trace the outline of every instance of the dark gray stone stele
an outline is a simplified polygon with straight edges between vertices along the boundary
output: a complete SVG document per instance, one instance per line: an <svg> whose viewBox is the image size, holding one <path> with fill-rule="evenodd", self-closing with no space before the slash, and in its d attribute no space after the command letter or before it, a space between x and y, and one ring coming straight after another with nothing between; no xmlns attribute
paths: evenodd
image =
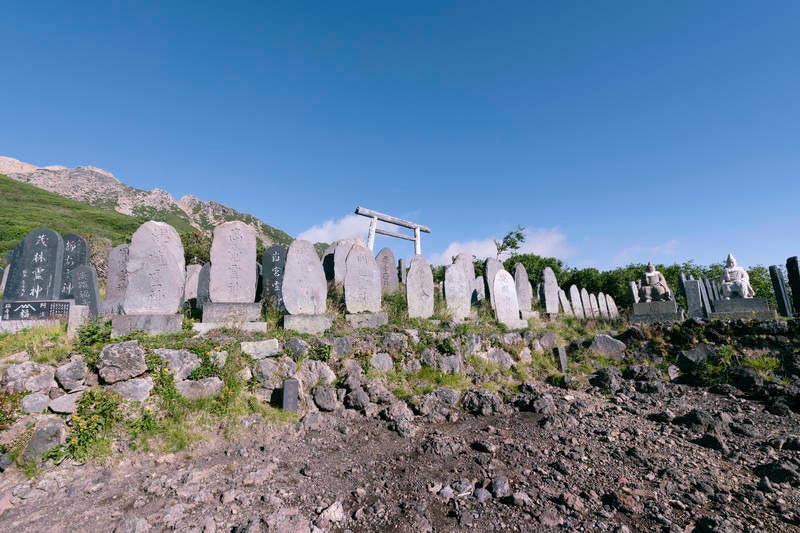
<svg viewBox="0 0 800 533"><path fill-rule="evenodd" d="M60 297L62 299L71 299L74 295L74 288L70 274L75 268L89 264L89 246L87 241L79 235L72 233L63 234L64 252L63 259L62 282Z"/></svg>
<svg viewBox="0 0 800 533"><path fill-rule="evenodd" d="M787 289L782 270L778 265L769 266L770 275L777 302L778 311L781 316L786 317L791 317L793 314L790 300L788 294Z"/></svg>
<svg viewBox="0 0 800 533"><path fill-rule="evenodd" d="M10 272L3 299L22 301L55 300L60 299L62 279L63 256L64 250L62 237L54 230L43 228L39 228L30 232L14 250Z"/></svg>
<svg viewBox="0 0 800 533"><path fill-rule="evenodd" d="M48 301L17 301L3 300L0 315L0 320L6 321L17 320L68 320L70 305L69 301L54 300Z"/></svg>
<svg viewBox="0 0 800 533"><path fill-rule="evenodd" d="M786 264L787 275L791 291L791 300L795 313L800 313L800 261L796 255L787 259Z"/></svg>
<svg viewBox="0 0 800 533"><path fill-rule="evenodd" d="M406 263L405 259L401 258L398 263L399 276L400 280L401 283L405 284L407 279L407 272Z"/></svg>
<svg viewBox="0 0 800 533"><path fill-rule="evenodd" d="M93 267L86 265L80 265L71 269L70 276L73 295L76 305L89 306L90 317L94 317L98 316L100 307L100 302L98 281L96 272Z"/></svg>
<svg viewBox="0 0 800 533"><path fill-rule="evenodd" d="M279 245L273 245L265 251L262 257L263 273L264 300L267 306L280 310L284 314L286 310L283 301L282 288L286 262L287 248Z"/></svg>
<svg viewBox="0 0 800 533"><path fill-rule="evenodd" d="M687 303L688 316L695 318L704 318L707 316L704 309L699 280L689 279L684 280L684 292Z"/></svg>
<svg viewBox="0 0 800 533"><path fill-rule="evenodd" d="M202 309L204 304L210 301L210 293L209 289L210 279L210 263L205 263L202 267L198 276L198 284L197 291L196 306L198 309Z"/></svg>
<svg viewBox="0 0 800 533"><path fill-rule="evenodd" d="M568 371L568 364L566 348L562 346L554 348L554 352L559 362L561 372L566 374Z"/></svg>
<svg viewBox="0 0 800 533"><path fill-rule="evenodd" d="M299 381L293 377L288 379L284 380L283 386L282 405L284 411L298 412L299 382Z"/></svg>
<svg viewBox="0 0 800 533"><path fill-rule="evenodd" d="M256 262L256 285L255 302L261 302L263 295L263 270L262 263Z"/></svg>

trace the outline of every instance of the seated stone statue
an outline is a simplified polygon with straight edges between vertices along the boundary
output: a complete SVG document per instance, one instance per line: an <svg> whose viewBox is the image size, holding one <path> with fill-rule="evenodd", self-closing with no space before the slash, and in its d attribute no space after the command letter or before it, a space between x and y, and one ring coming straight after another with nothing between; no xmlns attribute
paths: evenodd
<svg viewBox="0 0 800 533"><path fill-rule="evenodd" d="M646 302L650 302L654 300L672 300L672 293L667 285L665 277L660 272L656 270L652 262L648 262L647 269L639 283L639 294L642 301Z"/></svg>
<svg viewBox="0 0 800 533"><path fill-rule="evenodd" d="M738 298L753 298L755 294L749 282L749 276L747 272L744 268L737 266L736 261L732 254L728 254L726 261L726 267L723 271L721 282L721 287L722 295L725 299Z"/></svg>

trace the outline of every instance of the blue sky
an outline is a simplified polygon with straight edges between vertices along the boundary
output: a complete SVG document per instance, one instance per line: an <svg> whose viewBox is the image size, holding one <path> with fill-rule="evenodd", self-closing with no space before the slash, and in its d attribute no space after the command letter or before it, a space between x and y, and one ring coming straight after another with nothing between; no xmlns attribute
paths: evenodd
<svg viewBox="0 0 800 533"><path fill-rule="evenodd" d="M529 228L527 250L564 259L569 265L608 268L631 262L720 262L732 251L742 264L782 264L787 256L800 254L800 67L800 2L611 2L140 2L17 2L5 8L0 60L6 78L0 87L0 154L36 164L92 165L107 169L132 186L215 200L255 215L293 235L335 238L365 230L349 216L358 205L414 220L433 229L423 237L423 253L435 262L459 251L488 253L492 241L519 224ZM388 245L408 258L412 244L378 236L375 249Z"/></svg>

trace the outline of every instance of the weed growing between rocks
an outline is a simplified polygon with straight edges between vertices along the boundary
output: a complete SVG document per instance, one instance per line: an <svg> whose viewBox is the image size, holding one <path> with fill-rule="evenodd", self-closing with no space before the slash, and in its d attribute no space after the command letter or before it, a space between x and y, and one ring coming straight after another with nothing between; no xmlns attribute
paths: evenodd
<svg viewBox="0 0 800 533"><path fill-rule="evenodd" d="M88 459L102 459L111 456L112 430L122 417L120 410L121 399L117 394L100 388L92 388L85 391L78 404L77 412L72 415L69 423L70 431L68 437L67 452L77 461L82 462Z"/></svg>
<svg viewBox="0 0 800 533"><path fill-rule="evenodd" d="M21 408L20 404L25 392L0 392L0 430L6 429L19 418Z"/></svg>
<svg viewBox="0 0 800 533"><path fill-rule="evenodd" d="M24 351L30 360L40 363L49 363L61 360L72 350L72 343L67 336L65 326L46 326L26 329L16 333L0 333L0 358L4 358Z"/></svg>

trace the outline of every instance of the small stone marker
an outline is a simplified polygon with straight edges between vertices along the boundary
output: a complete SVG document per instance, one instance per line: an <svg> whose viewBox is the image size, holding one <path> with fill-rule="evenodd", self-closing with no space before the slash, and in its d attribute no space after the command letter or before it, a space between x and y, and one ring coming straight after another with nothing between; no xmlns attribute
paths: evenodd
<svg viewBox="0 0 800 533"><path fill-rule="evenodd" d="M585 318L580 292L576 285L572 284L570 288L570 294L571 306L574 314L577 318L581 319Z"/></svg>
<svg viewBox="0 0 800 533"><path fill-rule="evenodd" d="M238 303L251 303L255 302L256 278L256 240L255 229L241 221L229 221L215 228L210 252L211 264L209 290L211 302Z"/></svg>
<svg viewBox="0 0 800 533"><path fill-rule="evenodd" d="M264 300L267 306L280 310L281 312L285 312L285 308L283 300L282 289L286 265L287 249L283 246L277 245L273 245L265 251L262 257L263 273Z"/></svg>
<svg viewBox="0 0 800 533"><path fill-rule="evenodd" d="M590 296L586 288L581 288L580 293L582 306L584 311L585 317L588 319L596 318L593 309L592 309Z"/></svg>
<svg viewBox="0 0 800 533"><path fill-rule="evenodd" d="M198 283L196 303L196 307L203 310L204 304L210 302L209 292L210 274L210 263L206 263L202 266L198 276Z"/></svg>
<svg viewBox="0 0 800 533"><path fill-rule="evenodd" d="M781 316L788 317L793 315L790 301L788 295L786 285L782 271L779 266L775 265L769 267L770 276L776 297L778 310Z"/></svg>
<svg viewBox="0 0 800 533"><path fill-rule="evenodd" d="M497 272L504 269L502 264L496 258L486 258L484 273L485 283L485 293L487 293L492 308L494 309L494 305L493 286L495 277Z"/></svg>
<svg viewBox="0 0 800 533"><path fill-rule="evenodd" d="M98 282L96 271L93 267L86 265L80 265L71 269L70 276L73 295L76 305L81 305L89 307L89 316L94 317L98 316L100 307L100 302Z"/></svg>
<svg viewBox="0 0 800 533"><path fill-rule="evenodd" d="M174 314L180 311L183 301L185 274L185 263L183 246L177 231L165 222L148 221L141 225L133 235L131 240L127 265L128 284L125 293L124 310L127 315Z"/></svg>
<svg viewBox="0 0 800 533"><path fill-rule="evenodd" d="M381 287L382 294L393 294L399 290L399 284L394 254L390 248L386 247L379 251L375 259L380 273Z"/></svg>
<svg viewBox="0 0 800 533"><path fill-rule="evenodd" d="M480 276L475 276L473 284L473 292L477 301L481 301L486 298L485 289L484 278Z"/></svg>
<svg viewBox="0 0 800 533"><path fill-rule="evenodd" d="M516 285L510 273L504 270L501 270L496 273L494 283L495 307L495 312L497 320L501 323L512 329L519 329L527 327L528 322L520 319L520 311L517 296Z"/></svg>
<svg viewBox="0 0 800 533"><path fill-rule="evenodd" d="M284 379L283 388L282 407L284 411L297 412L298 410L299 394L299 380L295 378L289 378L285 380Z"/></svg>
<svg viewBox="0 0 800 533"><path fill-rule="evenodd" d="M405 259L401 258L398 263L399 277L401 283L405 284L407 281L407 272Z"/></svg>
<svg viewBox="0 0 800 533"><path fill-rule="evenodd" d="M524 312L531 311L532 309L533 295L533 289L528 277L528 274L524 266L520 263L516 263L514 269L514 278L519 306L520 310Z"/></svg>
<svg viewBox="0 0 800 533"><path fill-rule="evenodd" d="M126 243L113 248L109 253L108 260L106 287L106 296L104 308L104 312L110 314L120 314L123 309L123 303L127 286L127 267L129 247Z"/></svg>
<svg viewBox="0 0 800 533"><path fill-rule="evenodd" d="M606 298L606 295L602 292L600 292L597 297L600 314L602 318L606 320L610 319L610 316Z"/></svg>
<svg viewBox="0 0 800 533"><path fill-rule="evenodd" d="M455 263L446 267L445 271L444 288L444 292L446 304L454 320L462 320L469 317L471 308L472 282L465 277L465 272L461 265Z"/></svg>
<svg viewBox="0 0 800 533"><path fill-rule="evenodd" d="M619 316L619 311L613 298L611 295L606 295L606 301L608 308L610 320L615 320L619 319L620 315Z"/></svg>
<svg viewBox="0 0 800 533"><path fill-rule="evenodd" d="M199 275L203 265L194 264L186 265L186 276L184 292L184 301L196 300L197 298Z"/></svg>
<svg viewBox="0 0 800 533"><path fill-rule="evenodd" d="M285 307L288 313L293 315L308 314L324 314L326 310L327 285L322 265L312 243L304 240L294 240L287 251L286 265L282 290Z"/></svg>
<svg viewBox="0 0 800 533"><path fill-rule="evenodd" d="M558 294L561 307L563 313L569 316L574 316L573 310L572 310L570 302L566 295L566 294L563 290L559 289L559 293Z"/></svg>
<svg viewBox="0 0 800 533"><path fill-rule="evenodd" d="M545 312L550 315L554 315L558 314L559 308L559 288L557 280L553 270L549 267L544 267L542 274L543 283L542 294L542 299L545 305Z"/></svg>
<svg viewBox="0 0 800 533"><path fill-rule="evenodd" d="M787 258L786 265L787 276L791 291L792 300L792 304L795 313L800 313L800 262L797 256L792 256L794 257Z"/></svg>
<svg viewBox="0 0 800 533"><path fill-rule="evenodd" d="M686 279L684 282L684 293L686 298L688 315L695 318L705 318L706 314L704 310L700 286L701 281L693 279Z"/></svg>
<svg viewBox="0 0 800 533"><path fill-rule="evenodd" d="M408 313L410 318L428 318L433 315L434 307L434 290L433 277L431 269L422 255L415 255L411 260L406 283L406 289L408 308Z"/></svg>
<svg viewBox="0 0 800 533"><path fill-rule="evenodd" d="M629 287L631 295L632 301L635 303L639 303L640 301L639 289L637 284L634 280L629 282Z"/></svg>
<svg viewBox="0 0 800 533"><path fill-rule="evenodd" d="M28 233L14 249L10 272L3 299L21 301L52 300L60 299L62 284L63 258L64 249L61 236L53 230L44 228L38 228Z"/></svg>
<svg viewBox="0 0 800 533"><path fill-rule="evenodd" d="M554 349L555 354L558 359L561 372L565 374L568 372L568 362L566 348L563 346L559 346Z"/></svg>
<svg viewBox="0 0 800 533"><path fill-rule="evenodd" d="M63 235L64 251L62 273L61 299L72 299L74 294L74 288L71 284L72 280L71 274L72 270L79 266L89 264L89 246L86 240L79 235L72 233Z"/></svg>
<svg viewBox="0 0 800 533"><path fill-rule="evenodd" d="M381 311L381 273L371 252L367 247L357 244L352 246L346 260L346 270L344 284L345 305L349 313L377 313Z"/></svg>
<svg viewBox="0 0 800 533"><path fill-rule="evenodd" d="M592 293L592 294L589 295L590 299L590 304L592 311L593 317L597 318L601 318L599 307L599 306L596 295Z"/></svg>

